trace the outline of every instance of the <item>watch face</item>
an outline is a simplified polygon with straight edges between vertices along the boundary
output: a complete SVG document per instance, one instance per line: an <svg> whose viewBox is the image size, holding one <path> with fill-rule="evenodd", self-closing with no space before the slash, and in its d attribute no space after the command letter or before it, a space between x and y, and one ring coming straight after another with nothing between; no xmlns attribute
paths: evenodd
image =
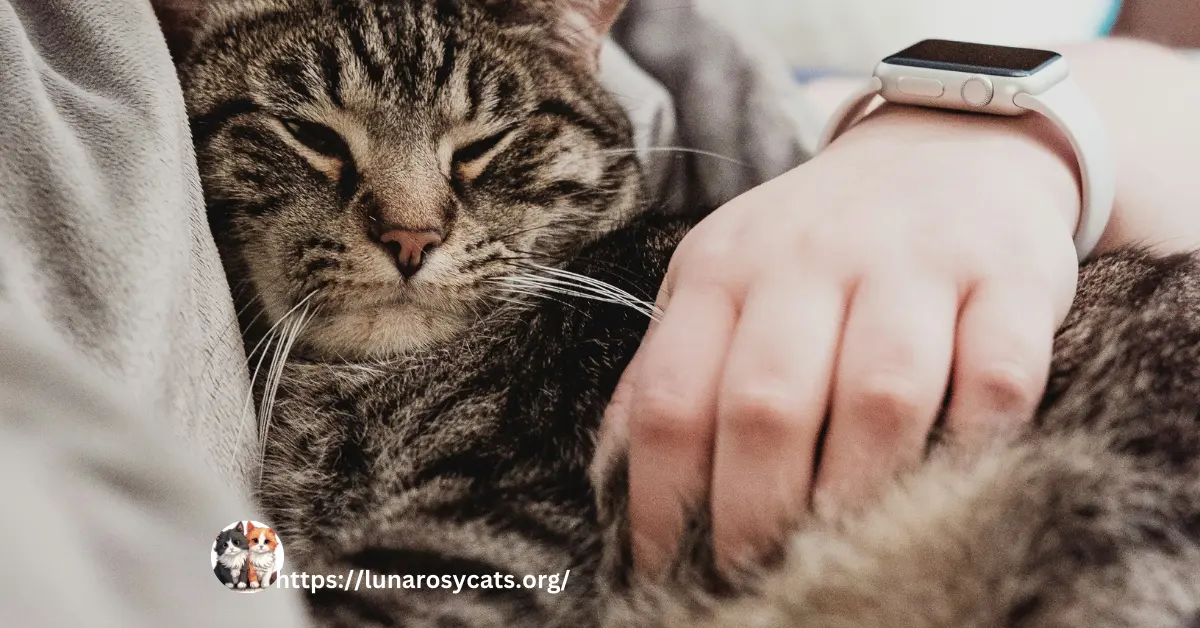
<svg viewBox="0 0 1200 628"><path fill-rule="evenodd" d="M896 65L999 76L1014 77L1030 76L1061 57L1058 53L1042 50L929 39L918 43L885 59L885 63Z"/></svg>

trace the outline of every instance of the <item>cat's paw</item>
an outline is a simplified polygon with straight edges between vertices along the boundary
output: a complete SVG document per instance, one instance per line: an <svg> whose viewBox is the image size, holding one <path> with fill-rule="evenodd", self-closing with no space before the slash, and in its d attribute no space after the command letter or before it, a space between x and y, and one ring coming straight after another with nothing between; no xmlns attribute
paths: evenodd
<svg viewBox="0 0 1200 628"><path fill-rule="evenodd" d="M248 585L244 582L240 582L235 586L239 589L243 589ZM230 585L231 587L234 585Z"/></svg>
<svg viewBox="0 0 1200 628"><path fill-rule="evenodd" d="M231 589L235 587L234 583L226 583L226 587Z"/></svg>
<svg viewBox="0 0 1200 628"><path fill-rule="evenodd" d="M250 583L250 587L253 588L257 588L259 587L259 583L256 581L251 581Z"/></svg>

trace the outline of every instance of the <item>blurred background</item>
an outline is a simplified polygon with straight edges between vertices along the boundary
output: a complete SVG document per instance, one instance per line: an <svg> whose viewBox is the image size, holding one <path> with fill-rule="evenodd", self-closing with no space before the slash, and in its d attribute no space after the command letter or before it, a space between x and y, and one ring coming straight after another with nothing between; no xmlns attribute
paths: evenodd
<svg viewBox="0 0 1200 628"><path fill-rule="evenodd" d="M780 52L790 65L801 70L867 72L883 57L925 38L943 38L1019 46L1035 46L1092 39L1112 31L1122 5L1119 0L696 0L703 11L738 30L752 32L756 39ZM1181 4L1200 4L1197 0L1167 0Z"/></svg>
<svg viewBox="0 0 1200 628"><path fill-rule="evenodd" d="M1200 49L1200 0L983 0L696 0L701 9L740 30L748 31L802 72L835 71L868 72L879 59L921 39L934 37L1026 46L1081 41L1108 34L1135 36L1179 48Z"/></svg>

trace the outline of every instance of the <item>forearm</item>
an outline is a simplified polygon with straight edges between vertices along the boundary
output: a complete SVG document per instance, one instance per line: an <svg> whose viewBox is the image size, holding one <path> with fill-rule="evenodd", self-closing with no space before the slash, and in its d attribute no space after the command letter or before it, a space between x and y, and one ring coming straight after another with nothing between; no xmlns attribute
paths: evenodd
<svg viewBox="0 0 1200 628"><path fill-rule="evenodd" d="M1200 163L1195 156L1200 140L1200 120L1195 103L1200 102L1200 66L1164 48L1130 40L1109 40L1063 48L1078 82L1092 98L1109 129L1117 170L1117 195L1112 219L1099 250L1132 244L1144 244L1164 253L1200 248Z"/></svg>

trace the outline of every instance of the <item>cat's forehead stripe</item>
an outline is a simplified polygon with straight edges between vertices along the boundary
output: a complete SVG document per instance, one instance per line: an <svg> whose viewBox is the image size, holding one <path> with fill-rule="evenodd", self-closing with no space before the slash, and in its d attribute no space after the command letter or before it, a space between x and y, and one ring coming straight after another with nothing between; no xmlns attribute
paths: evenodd
<svg viewBox="0 0 1200 628"><path fill-rule="evenodd" d="M460 40L456 11L437 10L435 19L428 19L420 24L402 24L402 16L382 13L379 9L371 16L351 6L338 6L339 23L335 33L325 38L304 40L305 46L287 58L269 62L266 71L273 85L263 87L269 99L274 92L285 104L324 103L337 108L346 108L354 103L372 105L395 96L414 104L444 101L452 113L470 119L495 114L497 107L521 108L517 98L521 83L518 74L490 62L474 42ZM418 22L422 11L413 11L407 18ZM410 35L400 40L395 33L402 29ZM278 93L278 89L287 89L287 94Z"/></svg>
<svg viewBox="0 0 1200 628"><path fill-rule="evenodd" d="M351 47L357 60L362 66L366 73L369 80L376 84L381 84L384 80L384 71L383 67L387 62L380 58L377 58L372 49L377 47L368 45L368 40L361 31L366 25L366 18L354 3L343 2L337 4L338 15L342 24L348 25L345 30Z"/></svg>
<svg viewBox="0 0 1200 628"><path fill-rule="evenodd" d="M320 65L325 82L326 92L334 106L341 108L345 106L342 96L342 70L339 49L336 45L325 43L320 46Z"/></svg>

